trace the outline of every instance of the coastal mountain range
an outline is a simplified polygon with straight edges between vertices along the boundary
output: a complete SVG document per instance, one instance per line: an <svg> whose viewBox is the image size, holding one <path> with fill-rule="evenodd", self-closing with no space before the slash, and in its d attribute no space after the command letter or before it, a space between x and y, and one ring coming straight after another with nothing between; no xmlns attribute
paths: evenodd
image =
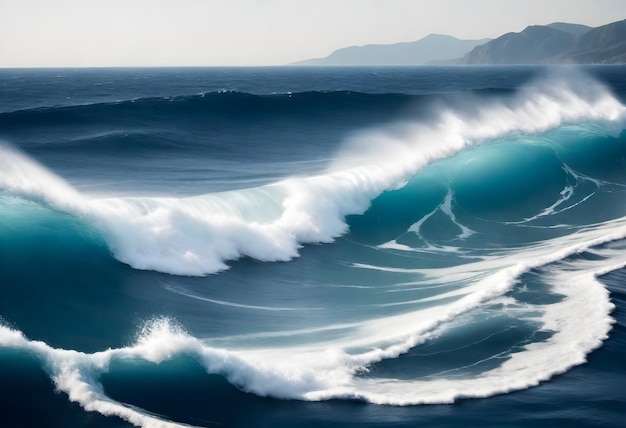
<svg viewBox="0 0 626 428"><path fill-rule="evenodd" d="M293 65L317 65L344 66L361 65L365 66L388 65L420 65L435 61L445 60L462 56L476 47L490 41L492 39L470 40L463 40L447 35L431 34L417 41L385 45L379 45L353 46L337 50L327 57L301 61Z"/></svg>
<svg viewBox="0 0 626 428"><path fill-rule="evenodd" d="M626 19L594 28L578 24L558 22L546 25L532 25L517 33L513 32L507 33L495 39L465 40L445 35L431 34L417 41L385 45L352 46L337 50L327 57L305 60L292 65L345 66L395 66L441 64L453 65L474 64L607 64L626 63Z"/></svg>

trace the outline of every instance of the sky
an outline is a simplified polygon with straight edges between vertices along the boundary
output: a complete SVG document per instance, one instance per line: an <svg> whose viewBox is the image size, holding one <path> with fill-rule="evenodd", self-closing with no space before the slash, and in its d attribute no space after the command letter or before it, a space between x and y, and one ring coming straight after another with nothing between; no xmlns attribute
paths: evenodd
<svg viewBox="0 0 626 428"><path fill-rule="evenodd" d="M495 38L507 32L523 30L527 25L546 24L557 21L599 26L626 18L626 0L0 0L0 67L88 67L111 66L250 66L282 65L305 59L326 56L339 48L356 45L397 43L417 40L431 33L446 34L465 39Z"/></svg>

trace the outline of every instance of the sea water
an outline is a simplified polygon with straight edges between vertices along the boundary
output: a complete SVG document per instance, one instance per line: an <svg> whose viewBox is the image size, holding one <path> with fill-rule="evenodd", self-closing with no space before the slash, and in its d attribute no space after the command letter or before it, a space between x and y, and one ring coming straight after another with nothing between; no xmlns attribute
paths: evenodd
<svg viewBox="0 0 626 428"><path fill-rule="evenodd" d="M527 67L75 69L0 69L0 427L347 426L528 426L617 426L623 422L626 343L625 325L626 233L626 67Z"/></svg>

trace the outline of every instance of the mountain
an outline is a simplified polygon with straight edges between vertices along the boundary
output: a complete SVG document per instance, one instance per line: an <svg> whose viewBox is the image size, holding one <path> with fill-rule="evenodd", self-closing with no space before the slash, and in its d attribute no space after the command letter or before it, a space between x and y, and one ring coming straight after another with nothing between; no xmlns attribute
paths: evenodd
<svg viewBox="0 0 626 428"><path fill-rule="evenodd" d="M555 23L544 26L530 26L518 33L508 33L474 49L457 62L463 64L561 64L626 63L626 19L599 27L593 28L576 24L560 23Z"/></svg>
<svg viewBox="0 0 626 428"><path fill-rule="evenodd" d="M560 22L556 22L551 24L545 25L548 27L568 33L569 33L575 36L578 36L594 28L589 26L578 24L566 23Z"/></svg>
<svg viewBox="0 0 626 428"><path fill-rule="evenodd" d="M355 66L361 66L422 65L427 63L461 57L474 48L489 41L491 39L471 40L462 40L451 36L435 34L431 34L417 41L385 45L353 46L337 50L325 58L311 59L298 62L291 65Z"/></svg>
<svg viewBox="0 0 626 428"><path fill-rule="evenodd" d="M468 64L531 64L540 63L547 59L568 51L574 48L576 35L547 26L530 26L519 33L507 33L481 46L476 47L464 57L463 63Z"/></svg>
<svg viewBox="0 0 626 428"><path fill-rule="evenodd" d="M347 47L337 50L325 58L309 59L291 64L293 65L348 66L377 66L396 65L400 66L433 64L597 64L626 63L626 19L595 28L579 24L556 22L546 25L532 25L518 33L510 32L495 39L463 40L447 35L431 34L417 41L385 45L371 45Z"/></svg>
<svg viewBox="0 0 626 428"><path fill-rule="evenodd" d="M552 62L565 63L626 63L626 20L616 22L592 29L577 37L574 48L570 51L562 54L554 58Z"/></svg>

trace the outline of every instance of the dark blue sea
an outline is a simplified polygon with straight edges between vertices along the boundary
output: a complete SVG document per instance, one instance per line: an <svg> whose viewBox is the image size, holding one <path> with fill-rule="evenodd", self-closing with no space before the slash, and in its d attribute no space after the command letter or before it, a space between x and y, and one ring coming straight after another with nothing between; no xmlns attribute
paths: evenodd
<svg viewBox="0 0 626 428"><path fill-rule="evenodd" d="M347 68L0 69L0 426L4 428L53 427L448 427L624 427L626 407L626 66L481 67Z"/></svg>

